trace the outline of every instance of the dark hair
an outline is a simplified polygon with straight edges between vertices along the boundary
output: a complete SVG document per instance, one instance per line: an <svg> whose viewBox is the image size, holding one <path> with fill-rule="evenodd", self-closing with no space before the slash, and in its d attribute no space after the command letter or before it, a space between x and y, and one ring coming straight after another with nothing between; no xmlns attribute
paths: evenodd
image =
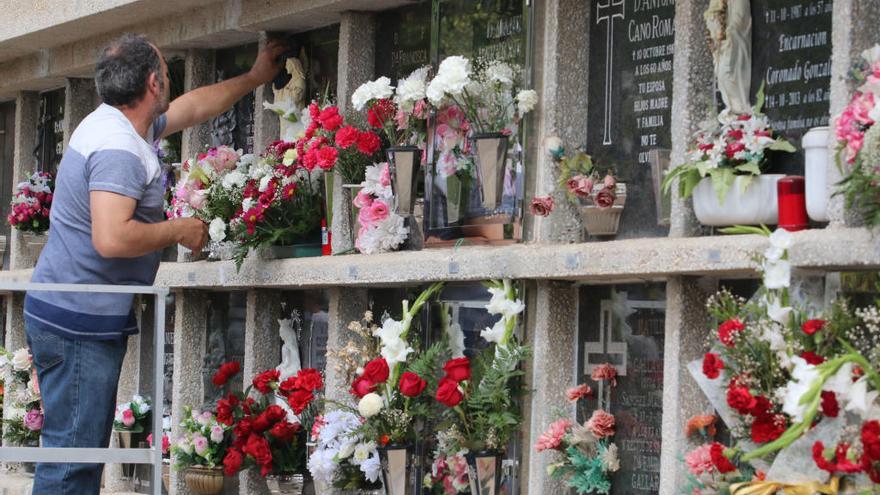
<svg viewBox="0 0 880 495"><path fill-rule="evenodd" d="M158 52L145 36L129 33L111 42L104 48L96 66L95 81L98 93L105 104L117 106L127 106L135 103L146 94L147 81L150 74L157 74L160 86L165 82L161 73L161 64Z"/></svg>

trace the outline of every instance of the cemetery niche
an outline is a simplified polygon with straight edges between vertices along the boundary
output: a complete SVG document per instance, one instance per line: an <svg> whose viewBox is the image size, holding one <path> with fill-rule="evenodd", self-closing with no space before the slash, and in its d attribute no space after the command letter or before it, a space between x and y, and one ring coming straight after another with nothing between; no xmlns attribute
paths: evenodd
<svg viewBox="0 0 880 495"><path fill-rule="evenodd" d="M36 147L33 151L35 162L35 170L46 172L55 173L61 161L63 155L65 96L65 88L45 92L40 95L39 112L36 133Z"/></svg>
<svg viewBox="0 0 880 495"><path fill-rule="evenodd" d="M242 149L246 153L254 153L254 128L255 94L251 92L238 101L228 110L212 120L211 125L212 146L216 147L224 145L237 149ZM215 58L215 80L219 82L246 73L256 60L257 52L257 44L251 44L242 46L217 50Z"/></svg>

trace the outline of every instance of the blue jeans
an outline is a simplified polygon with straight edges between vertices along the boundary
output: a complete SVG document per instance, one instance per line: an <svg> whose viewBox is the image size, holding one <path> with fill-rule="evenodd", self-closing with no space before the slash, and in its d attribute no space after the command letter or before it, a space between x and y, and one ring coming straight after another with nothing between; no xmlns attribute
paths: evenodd
<svg viewBox="0 0 880 495"><path fill-rule="evenodd" d="M109 444L115 410L117 386L126 347L126 339L100 340L76 340L63 337L49 331L45 325L26 317L27 340L37 372L45 416L41 436L41 446L48 447L106 448ZM32 495L87 495L99 493L104 464L74 464L40 463L36 468Z"/></svg>

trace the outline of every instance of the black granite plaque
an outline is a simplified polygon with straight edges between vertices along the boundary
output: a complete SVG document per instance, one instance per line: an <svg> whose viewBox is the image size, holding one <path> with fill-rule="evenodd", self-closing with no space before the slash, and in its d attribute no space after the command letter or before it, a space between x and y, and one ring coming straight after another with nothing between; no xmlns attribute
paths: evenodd
<svg viewBox="0 0 880 495"><path fill-rule="evenodd" d="M254 152L254 127L255 95L252 91L239 100L231 109L212 120L212 146L225 145L244 150L245 154ZM257 44L218 50L216 54L216 81L222 81L243 74L249 70L256 58L257 52Z"/></svg>
<svg viewBox="0 0 880 495"><path fill-rule="evenodd" d="M439 60L451 55L458 55L487 60L498 60L522 65L526 63L527 47L527 12L524 0L449 0L440 2L439 11Z"/></svg>
<svg viewBox="0 0 880 495"><path fill-rule="evenodd" d="M601 170L611 169L627 187L627 198L617 238L666 235L667 229L659 225L656 198L662 153L652 153L652 150L669 150L671 146L671 118L675 1L671 0L591 0L591 20L589 41L588 150Z"/></svg>
<svg viewBox="0 0 880 495"><path fill-rule="evenodd" d="M665 328L665 284L655 284L606 287L592 286L581 289L579 323L580 347L579 357L580 383L588 383L597 394L581 412L580 422L586 421L595 409L600 407L613 414L616 420L616 434L613 440L619 448L620 469L612 478L612 494L642 495L655 494L659 492L663 377L663 355ZM617 386L609 388L589 380L593 367L605 363L614 364L618 371Z"/></svg>
<svg viewBox="0 0 880 495"><path fill-rule="evenodd" d="M753 28L752 73L751 88L754 95L764 82L766 97L764 111L770 119L771 126L794 144L800 152L774 154L770 171L803 175L803 154L800 148L800 141L805 132L813 127L826 126L829 122L832 38L832 0L752 0L751 5Z"/></svg>
<svg viewBox="0 0 880 495"><path fill-rule="evenodd" d="M416 4L385 12L379 15L377 31L383 34L376 37L376 53L383 56L376 56L376 76L387 76L391 78L393 85L398 80L406 77L415 70L431 64L431 19L432 5L430 1Z"/></svg>
<svg viewBox="0 0 880 495"><path fill-rule="evenodd" d="M63 156L63 143L64 137L63 129L65 98L65 88L54 90L40 94L40 112L36 130L37 134L36 138L37 148L33 151L40 171L55 172Z"/></svg>

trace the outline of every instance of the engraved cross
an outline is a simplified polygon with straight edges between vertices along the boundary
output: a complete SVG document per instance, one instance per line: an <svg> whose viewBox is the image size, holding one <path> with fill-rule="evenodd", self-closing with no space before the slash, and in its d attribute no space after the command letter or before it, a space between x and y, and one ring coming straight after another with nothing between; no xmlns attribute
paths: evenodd
<svg viewBox="0 0 880 495"><path fill-rule="evenodd" d="M607 21L606 34L606 40L605 87L603 145L608 145L612 144L611 128L611 104L613 85L614 27L614 18L625 19L625 4L624 0L605 0L604 4L601 2L597 3L597 7L596 24L598 25L604 21Z"/></svg>

